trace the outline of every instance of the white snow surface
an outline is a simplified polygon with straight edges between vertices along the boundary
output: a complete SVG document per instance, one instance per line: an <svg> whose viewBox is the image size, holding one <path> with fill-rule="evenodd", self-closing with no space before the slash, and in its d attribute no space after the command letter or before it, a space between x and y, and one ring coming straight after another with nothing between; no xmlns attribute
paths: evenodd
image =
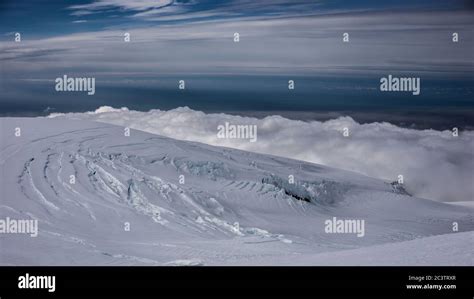
<svg viewBox="0 0 474 299"><path fill-rule="evenodd" d="M411 196L388 182L347 171L295 160L173 139L132 129L130 137L124 136L124 127L90 121L59 118L0 118L0 219L38 219L39 234L36 238L25 234L0 234L0 265L163 265L190 266L213 265L473 265L474 208L432 201ZM365 220L365 236L359 238L354 234L329 234L325 232L325 221L334 218ZM21 137L14 137L15 127L21 127ZM288 175L294 175L296 184L288 184ZM75 184L70 183L70 175L75 175ZM185 183L180 184L180 175L184 175ZM460 231L453 232L454 221ZM124 229L129 223L130 231Z"/></svg>

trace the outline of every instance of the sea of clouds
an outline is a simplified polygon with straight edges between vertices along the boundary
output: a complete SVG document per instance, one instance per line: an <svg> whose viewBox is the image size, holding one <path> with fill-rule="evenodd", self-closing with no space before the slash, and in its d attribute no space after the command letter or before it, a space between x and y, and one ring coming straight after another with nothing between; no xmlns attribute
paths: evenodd
<svg viewBox="0 0 474 299"><path fill-rule="evenodd" d="M209 114L183 107L167 111L151 110L147 112L133 111L126 108L115 109L106 105L92 112L80 113L52 114L48 117L59 117L97 121L128 127L181 140L195 141L217 146L222 146L302 160L357 172L391 182L397 180L398 175L403 175L406 190L416 196L441 201L473 201L474 195L474 131L464 131L454 138L451 131L421 130L402 128L386 123L359 124L349 117L342 117L327 121L300 121L287 119L280 116L269 116L261 119L224 114ZM244 125L258 125L258 142L250 142L244 139L218 139L217 134L217 127L226 123ZM349 129L349 137L343 137L344 127Z"/></svg>

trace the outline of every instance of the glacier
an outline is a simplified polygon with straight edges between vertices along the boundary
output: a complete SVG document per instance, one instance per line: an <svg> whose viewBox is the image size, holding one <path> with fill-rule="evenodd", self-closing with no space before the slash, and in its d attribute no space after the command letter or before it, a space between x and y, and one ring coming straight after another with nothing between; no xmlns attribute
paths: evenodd
<svg viewBox="0 0 474 299"><path fill-rule="evenodd" d="M292 159L174 139L132 129L130 136L124 136L124 127L99 122L61 118L0 118L0 179L0 218L38 220L39 231L37 238L19 234L0 234L0 265L171 265L186 266L209 265L473 265L474 206L432 201L412 196L397 184L357 173ZM342 219L365 219L365 236L360 238L353 234L326 234L324 222L335 217ZM14 130L21 127L21 136L15 137ZM289 175L295 176L295 183L288 182ZM458 231L453 231L453 223L457 223Z"/></svg>

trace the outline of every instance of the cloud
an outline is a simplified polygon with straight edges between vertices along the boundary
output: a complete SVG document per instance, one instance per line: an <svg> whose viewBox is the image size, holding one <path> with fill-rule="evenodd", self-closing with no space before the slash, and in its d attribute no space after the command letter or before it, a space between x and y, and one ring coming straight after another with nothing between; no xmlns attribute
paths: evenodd
<svg viewBox="0 0 474 299"><path fill-rule="evenodd" d="M218 146L230 147L255 152L275 155L302 160L357 172L391 182L397 180L398 175L403 175L406 189L415 196L441 201L472 201L474 194L474 131L463 131L459 137L453 137L450 131L421 130L405 129L386 123L359 124L349 117L342 117L324 122L314 121L308 122L291 120L278 116L270 116L262 119L221 114L207 114L184 107L167 111L153 110L146 112L131 111L126 108L116 109L109 107L101 107L95 111L83 113L53 114L49 117L63 117L96 121L114 124L182 140L195 141ZM258 131L257 142L233 139L217 139L217 126L225 123L257 125ZM350 137L343 137L343 128L349 128Z"/></svg>
<svg viewBox="0 0 474 299"><path fill-rule="evenodd" d="M472 78L474 64L472 50L474 40L469 33L474 27L473 13L459 12L406 13L394 13L388 14L370 13L258 20L238 19L222 22L209 21L190 24L171 24L145 28L119 28L93 32L86 32L33 40L29 39L22 41L21 47L9 41L0 42L0 60L12 61L1 66L11 79L20 76L34 77L41 76L52 76L78 69L90 72L122 72L124 78L132 79L130 73L148 72L152 74L219 74L223 73L240 74L310 74L341 73L386 75L388 71L411 73L415 72L435 74L445 77L454 74ZM451 43L452 31L459 31L461 40L458 44ZM350 32L350 44L342 43L342 32ZM131 32L131 43L123 43L123 32ZM233 43L233 32L240 32L240 43ZM31 49L26 59L21 49ZM38 56L37 61L33 61L35 50Z"/></svg>
<svg viewBox="0 0 474 299"><path fill-rule="evenodd" d="M143 20L161 22L171 21L192 22L205 18L227 20L225 19L245 18L249 17L268 18L311 15L322 15L353 12L372 11L390 11L394 9L417 10L423 9L434 10L441 8L446 9L464 9L463 0L454 0L447 3L440 1L432 1L428 3L423 0L403 0L392 3L383 3L383 1L362 1L349 4L342 1L316 0L221 0L162 0L158 1L146 0L135 1L121 0L95 0L90 3L70 6L69 9L74 10L73 15L84 15L99 12L107 12L111 10L132 13L134 17Z"/></svg>
<svg viewBox="0 0 474 299"><path fill-rule="evenodd" d="M96 13L107 12L111 10L119 10L123 12L132 12L134 17L150 21L168 21L172 20L191 21L198 19L212 17L223 19L245 17L258 15L268 17L296 15L312 15L322 13L319 9L321 5L321 1L309 0L261 0L257 1L239 0L225 0L219 1L199 0L185 1L163 0L138 0L134 1L122 0L95 0L90 3L77 5L72 5L67 8L73 11L71 15L79 16L88 15Z"/></svg>
<svg viewBox="0 0 474 299"><path fill-rule="evenodd" d="M222 1L218 2L206 1L202 1L179 2L176 1L171 5L164 7L151 9L139 12L133 15L134 17L149 21L171 21L194 22L204 19L221 20L250 19L266 19L282 17L316 15L343 11L347 11L340 8L338 10L334 9L321 9L322 5L321 1L309 0L261 0L257 1L239 0Z"/></svg>

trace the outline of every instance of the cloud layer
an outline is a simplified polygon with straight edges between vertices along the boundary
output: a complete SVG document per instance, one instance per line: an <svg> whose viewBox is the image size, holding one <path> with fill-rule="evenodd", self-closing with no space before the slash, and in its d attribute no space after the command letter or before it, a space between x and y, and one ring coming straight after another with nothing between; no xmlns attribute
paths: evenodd
<svg viewBox="0 0 474 299"><path fill-rule="evenodd" d="M291 120L278 116L270 116L262 119L221 114L207 114L184 107L167 111L151 110L147 112L131 111L126 108L116 109L109 107L101 107L95 111L83 113L53 114L49 117L62 117L91 120L124 126L182 140L195 141L218 146L222 146L298 159L357 172L389 181L395 181L400 174L404 176L406 190L416 196L441 201L472 201L474 194L474 131L461 132L458 137L454 137L450 131L421 130L405 129L386 123L359 124L349 117L342 117L324 122L314 121L308 122ZM256 143L241 139L217 139L217 127L226 122L243 125L258 125L258 139ZM349 137L343 137L344 128L349 129Z"/></svg>
<svg viewBox="0 0 474 299"><path fill-rule="evenodd" d="M172 4L174 0L137 0L133 1L121 0L99 0L94 2L86 4L74 5L70 6L69 9L74 10L74 15L86 15L94 12L98 12L109 9L116 8L122 9L124 10L141 11L149 9L158 8L164 7Z"/></svg>

